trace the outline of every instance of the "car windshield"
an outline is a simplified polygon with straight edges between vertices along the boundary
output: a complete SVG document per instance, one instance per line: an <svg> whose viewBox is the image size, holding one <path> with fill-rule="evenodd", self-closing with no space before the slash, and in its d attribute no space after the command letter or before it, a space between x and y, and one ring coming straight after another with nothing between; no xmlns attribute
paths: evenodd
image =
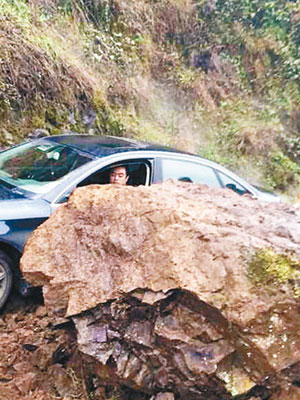
<svg viewBox="0 0 300 400"><path fill-rule="evenodd" d="M73 170L90 161L91 157L80 154L76 149L64 145L43 140L39 142L30 142L7 150L0 153L0 179L11 185L36 193L44 193L51 189L51 187L56 185L58 180Z"/></svg>

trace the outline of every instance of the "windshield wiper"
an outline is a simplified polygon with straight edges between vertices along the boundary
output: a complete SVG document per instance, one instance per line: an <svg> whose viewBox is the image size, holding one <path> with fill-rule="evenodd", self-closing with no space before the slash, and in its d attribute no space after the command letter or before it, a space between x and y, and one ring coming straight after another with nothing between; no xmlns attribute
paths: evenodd
<svg viewBox="0 0 300 400"><path fill-rule="evenodd" d="M2 178L0 178L0 184L2 184L7 187L10 188L15 188L16 186Z"/></svg>
<svg viewBox="0 0 300 400"><path fill-rule="evenodd" d="M19 188L19 187L15 185L10 182L9 182L2 178L0 178L0 185L4 186L6 188L10 189L12 193L19 195L20 195L24 196L25 192L22 188Z"/></svg>

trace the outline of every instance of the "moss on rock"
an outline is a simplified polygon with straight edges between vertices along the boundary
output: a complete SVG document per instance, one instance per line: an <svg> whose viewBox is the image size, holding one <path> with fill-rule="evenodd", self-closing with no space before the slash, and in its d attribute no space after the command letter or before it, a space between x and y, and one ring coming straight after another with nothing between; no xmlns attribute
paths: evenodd
<svg viewBox="0 0 300 400"><path fill-rule="evenodd" d="M273 285L277 286L282 284L289 283L294 291L295 296L300 297L300 291L298 287L298 282L300 279L300 261L288 255L278 253L272 249L268 248L266 249L259 249L252 257L249 264L248 276L252 283L260 286Z"/></svg>

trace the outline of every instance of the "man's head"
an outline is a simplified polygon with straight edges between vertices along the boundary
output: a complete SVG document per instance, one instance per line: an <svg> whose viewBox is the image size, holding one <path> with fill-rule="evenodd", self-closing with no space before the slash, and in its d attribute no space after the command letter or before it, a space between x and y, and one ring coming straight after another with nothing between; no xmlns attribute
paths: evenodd
<svg viewBox="0 0 300 400"><path fill-rule="evenodd" d="M124 166L119 166L111 169L110 174L110 182L111 184L126 185L129 178L126 167Z"/></svg>

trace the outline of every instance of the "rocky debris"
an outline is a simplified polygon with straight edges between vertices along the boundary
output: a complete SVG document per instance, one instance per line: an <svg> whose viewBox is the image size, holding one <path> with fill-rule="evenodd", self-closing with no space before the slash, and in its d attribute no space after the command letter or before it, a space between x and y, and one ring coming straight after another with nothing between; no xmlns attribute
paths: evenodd
<svg viewBox="0 0 300 400"><path fill-rule="evenodd" d="M84 380L80 372L81 356L69 347L76 343L71 331L54 328L43 305L21 303L11 308L9 303L6 312L1 316L0 323L0 400L22 400L27 399L44 400L55 399L59 400L76 398L80 400L86 400L87 398ZM59 347L69 348L70 359L62 364L56 361L52 356Z"/></svg>
<svg viewBox="0 0 300 400"><path fill-rule="evenodd" d="M73 317L76 325L78 346L81 352L90 356L106 368L97 367L100 371L100 376L108 375L111 384L116 384L121 382L137 390L142 390L150 395L154 391L165 389L182 397L179 398L200 399L227 399L231 398L224 386L216 374L217 366L233 354L234 349L228 340L203 316L205 305L181 292L174 291L168 295L166 299L158 302L154 305L143 303L139 298L140 293L133 293L129 296L98 307L80 316Z"/></svg>
<svg viewBox="0 0 300 400"><path fill-rule="evenodd" d="M0 316L0 400L7 400L102 400L149 400L149 396L135 396L134 391L106 385L102 382L94 389L92 382L93 378L89 373L89 365L85 363L82 353L77 352L75 332L72 322L60 328L53 326L45 307L33 298L25 300L14 296L6 306L4 311Z"/></svg>
<svg viewBox="0 0 300 400"><path fill-rule="evenodd" d="M205 186L169 183L148 187L91 186L77 189L66 204L61 206L54 215L36 230L27 245L21 263L24 276L35 285L43 285L45 304L53 320L58 321L70 316L76 325L78 348L87 358L92 375L112 384L124 385L151 396L174 396L181 399L230 399L234 396L265 398L276 388L288 392L299 376L300 356L299 310L300 280L300 215L298 210L285 204L262 203L247 197L241 197L228 190L209 189ZM95 377L91 390L101 386Z"/></svg>

